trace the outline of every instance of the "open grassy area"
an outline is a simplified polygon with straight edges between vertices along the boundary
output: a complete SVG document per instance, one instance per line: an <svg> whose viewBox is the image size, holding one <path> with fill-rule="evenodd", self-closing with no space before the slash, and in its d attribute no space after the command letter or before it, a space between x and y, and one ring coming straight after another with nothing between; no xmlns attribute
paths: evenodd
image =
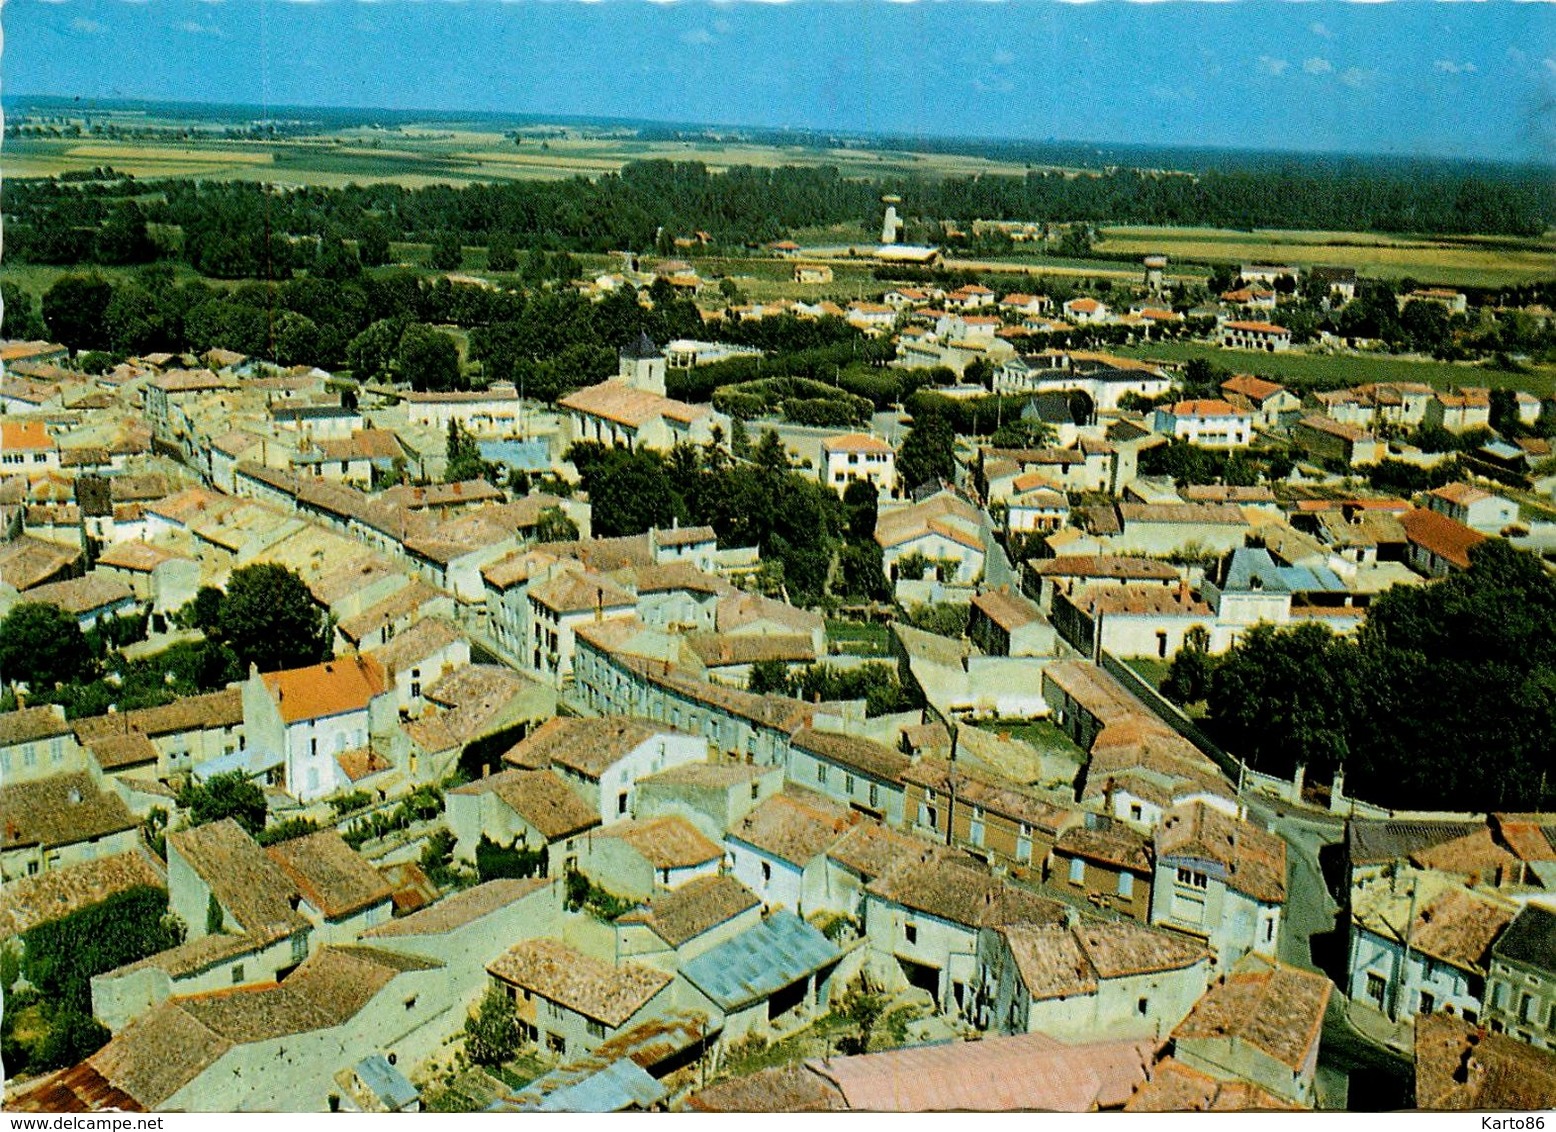
<svg viewBox="0 0 1556 1132"><path fill-rule="evenodd" d="M1050 720L1044 719L1021 722L985 719L976 721L976 726L985 731L1007 735L1011 738L1028 743L1044 755L1059 756L1084 761L1086 753Z"/></svg>
<svg viewBox="0 0 1556 1132"><path fill-rule="evenodd" d="M1421 282L1460 286L1496 286L1556 276L1556 243L1549 237L1531 240L1404 237L1365 233L1258 230L1250 232L1195 228L1116 227L1104 229L1098 252L1141 255L1159 251L1173 257L1228 264L1258 263L1323 264L1355 267L1362 276L1393 280L1411 277Z"/></svg>
<svg viewBox="0 0 1556 1132"><path fill-rule="evenodd" d="M837 644L845 654L860 656L891 656L891 637L889 627L879 623L829 619L826 622L826 637L829 644Z"/></svg>
<svg viewBox="0 0 1556 1132"><path fill-rule="evenodd" d="M1235 372L1248 372L1297 386L1364 383L1383 381L1423 382L1440 389L1462 386L1521 389L1542 397L1556 388L1556 372L1550 367L1532 367L1528 373L1520 374L1477 365L1419 360L1384 355L1279 353L1225 349L1210 344L1177 342L1118 348L1114 353L1178 364L1198 357Z"/></svg>

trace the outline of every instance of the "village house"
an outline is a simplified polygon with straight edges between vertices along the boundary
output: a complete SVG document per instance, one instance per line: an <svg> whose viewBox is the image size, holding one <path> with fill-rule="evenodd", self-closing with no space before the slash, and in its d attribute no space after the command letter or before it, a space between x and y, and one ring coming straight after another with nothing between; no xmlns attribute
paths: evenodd
<svg viewBox="0 0 1556 1132"><path fill-rule="evenodd" d="M515 436L520 434L523 423L523 405L518 390L512 382L496 381L481 391L411 392L403 394L409 425L446 433L451 422L457 422L463 431L474 436Z"/></svg>
<svg viewBox="0 0 1556 1132"><path fill-rule="evenodd" d="M865 889L864 929L872 955L881 963L893 964L900 972L901 986L917 987L931 995L939 1012L974 1023L978 1014L978 989L982 982L978 962L978 940L983 929L1020 924L1059 924L1065 922L1065 905L1033 894L989 873L981 861L928 845L917 859L909 857Z"/></svg>
<svg viewBox="0 0 1556 1132"><path fill-rule="evenodd" d="M171 774L197 772L213 765L221 767L241 756L246 747L242 688L235 687L216 692L184 697L166 705L78 719L71 725L79 742L92 752L105 772L114 773L128 768L121 764L125 752L144 751L143 743L148 743L155 766L148 768L154 778L164 778ZM111 767L105 760L111 750L114 754Z"/></svg>
<svg viewBox="0 0 1556 1132"><path fill-rule="evenodd" d="M900 826L903 820L903 773L912 761L893 748L869 739L806 727L797 731L789 741L787 780L802 785L866 815Z"/></svg>
<svg viewBox="0 0 1556 1132"><path fill-rule="evenodd" d="M1097 907L1107 909L1141 923L1149 922L1154 873L1154 848L1150 837L1104 815L1086 814L1084 824L1075 824L1061 832L1050 851L1046 876L1049 887L1070 892Z"/></svg>
<svg viewBox="0 0 1556 1132"><path fill-rule="evenodd" d="M529 609L529 648L519 653L536 671L562 685L572 676L576 628L581 624L631 616L636 612L635 596L607 580L576 570L563 570L550 578L528 588L526 595Z"/></svg>
<svg viewBox="0 0 1556 1132"><path fill-rule="evenodd" d="M1185 1066L1219 1077L1245 1080L1287 1100L1312 1108L1320 1040L1325 1013L1333 987L1324 975L1251 956L1213 985L1172 1033L1174 1057Z"/></svg>
<svg viewBox="0 0 1556 1132"><path fill-rule="evenodd" d="M7 474L15 473L30 476L60 467L60 450L42 420L6 420L0 422L0 465Z"/></svg>
<svg viewBox="0 0 1556 1132"><path fill-rule="evenodd" d="M552 767L598 816L604 825L630 816L636 781L676 766L707 762L709 752L706 740L644 718L609 716L602 718L559 717L548 721L503 755L503 761L511 766L541 769Z"/></svg>
<svg viewBox="0 0 1556 1132"><path fill-rule="evenodd" d="M1548 1110L1556 1106L1556 1055L1505 1035L1487 1032L1483 1027L1442 1013L1420 1018L1415 1028L1414 1057L1414 1091L1416 1107L1425 1110L1511 1111Z"/></svg>
<svg viewBox="0 0 1556 1132"><path fill-rule="evenodd" d="M141 605L131 587L119 580L94 571L84 576L45 584L28 591L25 598L26 602L53 605L73 618L84 633L107 621L136 613ZM0 609L17 603L0 599Z"/></svg>
<svg viewBox="0 0 1556 1132"><path fill-rule="evenodd" d="M81 770L0 784L0 819L4 822L0 845L0 880L6 881L133 850L139 842L138 824L117 793L100 787L91 772Z"/></svg>
<svg viewBox="0 0 1556 1132"><path fill-rule="evenodd" d="M1434 509L1418 508L1407 513L1400 520L1407 540L1406 561L1412 568L1427 577L1443 577L1457 570L1467 570L1470 565L1470 552L1476 546L1486 541L1488 536Z"/></svg>
<svg viewBox="0 0 1556 1132"><path fill-rule="evenodd" d="M716 429L728 444L729 419L706 406L692 405L640 388L612 380L565 395L556 402L563 413L563 450L580 441L595 441L608 447L645 448L668 452L679 444L701 447L714 442Z"/></svg>
<svg viewBox="0 0 1556 1132"><path fill-rule="evenodd" d="M509 768L445 792L445 822L456 839L453 855L464 862L474 863L478 844L484 839L497 845L531 852L545 850L542 875L560 876L577 866L581 836L600 824L600 816L558 775L550 769Z"/></svg>
<svg viewBox="0 0 1556 1132"><path fill-rule="evenodd" d="M1493 1033L1501 1033L1546 1050L1556 1049L1556 952L1556 912L1537 904L1526 904L1492 946L1490 972L1487 984L1484 1022L1489 1023Z"/></svg>
<svg viewBox="0 0 1556 1132"><path fill-rule="evenodd" d="M1485 388L1464 388L1451 392L1435 392L1427 405L1424 423L1430 427L1438 427L1454 433L1461 433L1476 429L1488 428L1490 424L1490 391Z"/></svg>
<svg viewBox="0 0 1556 1132"><path fill-rule="evenodd" d="M1005 589L990 589L975 595L970 603L967 636L987 654L998 656L1052 656L1057 638L1054 629L1035 604L1025 597Z"/></svg>
<svg viewBox="0 0 1556 1132"><path fill-rule="evenodd" d="M822 482L842 495L849 483L859 479L876 487L878 495L888 497L896 495L898 485L895 469L895 454L891 446L880 438L859 433L851 433L841 436L824 438L821 444L822 460L818 470Z"/></svg>
<svg viewBox="0 0 1556 1132"><path fill-rule="evenodd" d="M730 828L724 842L729 873L762 899L764 906L789 908L804 917L824 908L841 911L828 888L829 877L824 857L863 816L804 788L787 784L781 792L766 799Z"/></svg>
<svg viewBox="0 0 1556 1132"><path fill-rule="evenodd" d="M672 1005L672 973L631 961L613 966L553 938L535 938L514 945L487 966L492 985L507 994L517 1010L525 1038L548 1053L563 1057L593 1050L609 1039L668 1012Z"/></svg>
<svg viewBox="0 0 1556 1132"><path fill-rule="evenodd" d="M1463 293L1443 288L1415 289L1400 297L1399 302L1401 310L1411 302L1421 302L1432 303L1441 306L1451 314L1464 314L1467 310L1467 298Z"/></svg>
<svg viewBox="0 0 1556 1132"><path fill-rule="evenodd" d="M1083 296L1068 300L1061 305L1065 320L1079 324L1108 322L1111 317L1111 310L1098 299Z"/></svg>
<svg viewBox="0 0 1556 1132"><path fill-rule="evenodd" d="M1202 553L1225 554L1243 545L1250 526L1239 507L1225 504L1154 504L1120 503L1115 506L1121 531L1109 539L1109 549L1117 554L1162 556L1196 547Z"/></svg>
<svg viewBox="0 0 1556 1132"><path fill-rule="evenodd" d="M1495 534L1519 520L1519 506L1512 501L1465 482L1453 482L1428 492L1424 498L1425 506L1483 534Z"/></svg>
<svg viewBox="0 0 1556 1132"><path fill-rule="evenodd" d="M1387 455L1387 445L1371 433L1356 425L1343 422L1321 414L1312 414L1302 418L1292 427L1292 441L1312 458L1338 461L1343 467L1350 468L1380 463Z"/></svg>
<svg viewBox="0 0 1556 1132"><path fill-rule="evenodd" d="M643 820L627 818L590 833L582 840L577 868L611 894L633 900L646 900L659 890L672 890L698 878L718 875L724 860L723 849L684 818L669 816Z"/></svg>
<svg viewBox="0 0 1556 1132"><path fill-rule="evenodd" d="M1270 352L1284 352L1290 349L1292 342L1290 330L1272 323L1260 321L1229 321L1221 325L1219 339L1224 348L1255 350Z"/></svg>
<svg viewBox="0 0 1556 1132"><path fill-rule="evenodd" d="M1148 586L1164 590L1176 589L1180 580L1179 572L1169 564L1152 558L1111 555L1068 555L1051 558L1032 558L1023 563L1023 587L1028 597L1036 599L1039 610L1046 614L1050 613L1055 595L1072 593L1079 587L1120 586L1125 585Z"/></svg>
<svg viewBox="0 0 1556 1132"><path fill-rule="evenodd" d="M683 963L679 976L696 994L686 1005L722 1019L721 1043L728 1044L754 1036L763 1038L804 1024L825 1010L832 994L832 976L843 953L817 929L788 910L772 912L742 932Z"/></svg>
<svg viewBox="0 0 1556 1132"><path fill-rule="evenodd" d="M1397 1022L1440 1011L1459 1015L1474 1023L1481 1017L1492 943L1511 921L1517 910L1511 903L1466 887L1450 875L1405 867L1389 877L1374 878L1350 890L1351 922L1347 993L1354 1002L1364 1003Z"/></svg>
<svg viewBox="0 0 1556 1132"><path fill-rule="evenodd" d="M307 667L263 674L254 669L242 690L246 743L270 766L282 768L281 787L303 803L313 802L349 787L352 781L343 756L366 749L377 726L386 726L395 711L382 666L369 655L360 654Z"/></svg>
<svg viewBox="0 0 1556 1132"><path fill-rule="evenodd" d="M1145 1038L1161 1039L1185 1018L1205 991L1210 979L1210 955L1199 942L1125 921L1082 921L1071 924L1017 924L984 929L979 938L981 1026L1004 1034L1043 1033L1063 1041Z"/></svg>
<svg viewBox="0 0 1556 1132"><path fill-rule="evenodd" d="M1280 838L1201 800L1178 805L1165 815L1155 834L1155 875L1150 922L1204 938L1212 949L1218 970L1227 970L1247 952L1274 957L1286 895L1286 845Z"/></svg>
<svg viewBox="0 0 1556 1132"><path fill-rule="evenodd" d="M616 953L623 961L640 962L675 973L687 961L692 960L761 922L762 901L735 878L726 874L701 877L670 891L659 891L639 907L616 918L613 923L616 935Z"/></svg>
<svg viewBox="0 0 1556 1132"><path fill-rule="evenodd" d="M1223 449L1246 447L1252 440L1254 419L1252 414L1224 400L1202 399L1181 401L1154 413L1154 426L1157 431L1172 438L1205 447Z"/></svg>
<svg viewBox="0 0 1556 1132"><path fill-rule="evenodd" d="M0 714L0 782L10 785L86 769L84 753L66 719L65 709L59 704L45 704L32 707L24 707Z"/></svg>
<svg viewBox="0 0 1556 1132"><path fill-rule="evenodd" d="M1308 279L1311 284L1324 289L1323 294L1326 301L1337 301L1342 306L1354 299L1357 287L1357 274L1355 268L1337 266L1315 265L1308 268Z"/></svg>
<svg viewBox="0 0 1556 1132"><path fill-rule="evenodd" d="M637 780L632 812L634 817L644 819L666 816L678 816L688 821L709 838L719 839L760 803L780 792L783 786L783 768L742 763L686 763Z"/></svg>
<svg viewBox="0 0 1556 1132"><path fill-rule="evenodd" d="M942 490L918 503L882 514L878 519L874 538L882 548L884 569L889 579L918 579L922 562L922 573L933 571L941 582L964 586L972 584L983 572L985 554L981 514L976 507L948 490ZM914 569L905 571L905 565L913 565Z"/></svg>
<svg viewBox="0 0 1556 1132"><path fill-rule="evenodd" d="M955 764L941 758L923 754L903 775L906 786L906 828L933 841L957 846L972 855L1009 868L1014 875L1041 880L1049 854L1066 829L1082 820L1078 812L1057 806L1017 784L986 771L974 770L968 760Z"/></svg>
<svg viewBox="0 0 1556 1132"><path fill-rule="evenodd" d="M1238 374L1222 382L1220 389L1227 401L1252 414L1254 427L1267 430L1289 424L1300 410L1302 400L1284 386L1249 374Z"/></svg>

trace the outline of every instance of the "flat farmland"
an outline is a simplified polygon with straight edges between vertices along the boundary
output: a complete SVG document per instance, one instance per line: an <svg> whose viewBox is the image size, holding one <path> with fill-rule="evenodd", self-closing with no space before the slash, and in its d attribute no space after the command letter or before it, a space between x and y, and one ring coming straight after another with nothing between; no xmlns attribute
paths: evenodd
<svg viewBox="0 0 1556 1132"><path fill-rule="evenodd" d="M1533 239L1448 238L1400 237L1363 233L1262 230L1251 232L1198 228L1106 227L1096 248L1099 253L1141 255L1158 251L1177 258L1228 264L1260 263L1321 264L1353 267L1363 276L1396 281L1405 278L1457 286L1496 286L1549 278L1556 273L1556 236Z"/></svg>

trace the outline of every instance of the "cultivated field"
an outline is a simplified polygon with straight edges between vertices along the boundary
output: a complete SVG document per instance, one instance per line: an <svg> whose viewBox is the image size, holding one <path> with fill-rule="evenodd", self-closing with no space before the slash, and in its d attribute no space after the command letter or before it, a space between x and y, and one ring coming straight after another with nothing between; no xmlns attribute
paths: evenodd
<svg viewBox="0 0 1556 1132"><path fill-rule="evenodd" d="M1267 263L1306 265L1319 264L1352 266L1363 276L1393 280L1409 278L1454 286L1495 286L1551 277L1556 249L1556 236L1530 240L1477 238L1431 239L1342 232L1307 232L1264 230L1245 232L1197 228L1118 227L1105 229L1096 249L1099 253L1141 255L1160 251L1174 258L1224 264Z"/></svg>
<svg viewBox="0 0 1556 1132"><path fill-rule="evenodd" d="M1556 391L1556 370L1551 367L1532 367L1528 373L1513 373L1491 367L1420 360L1378 355L1279 353L1225 349L1202 343L1153 343L1148 345L1112 349L1117 354L1176 363L1201 358L1230 371L1252 373L1301 387L1311 385L1332 386L1384 381L1423 382L1440 389L1461 386L1521 389L1542 397Z"/></svg>

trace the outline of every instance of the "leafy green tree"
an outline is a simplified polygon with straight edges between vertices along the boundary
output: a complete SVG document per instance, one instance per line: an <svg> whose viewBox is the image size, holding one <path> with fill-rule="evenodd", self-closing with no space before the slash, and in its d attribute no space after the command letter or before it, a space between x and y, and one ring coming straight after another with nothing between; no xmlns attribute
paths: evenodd
<svg viewBox="0 0 1556 1132"><path fill-rule="evenodd" d="M467 1018L464 1027L466 1053L474 1064L489 1067L501 1066L516 1055L523 1040L523 1030L514 1002L501 990L493 986L487 992L475 1014Z"/></svg>
<svg viewBox="0 0 1556 1132"><path fill-rule="evenodd" d="M1025 449L1040 448L1054 444L1056 436L1053 426L1043 421L1024 418L1019 418L1004 423L995 430L991 437L990 443L997 447Z"/></svg>
<svg viewBox="0 0 1556 1132"><path fill-rule="evenodd" d="M198 826L231 818L252 836L257 836L265 829L267 805L262 789L241 771L233 771L213 776L203 784L191 782L178 796L179 805L189 811L192 825Z"/></svg>
<svg viewBox="0 0 1556 1132"><path fill-rule="evenodd" d="M873 538L878 515L879 495L874 485L866 481L855 479L847 483L842 497L845 514L846 532L849 539L862 542Z"/></svg>
<svg viewBox="0 0 1556 1132"><path fill-rule="evenodd" d="M488 267L489 271L506 273L515 271L518 266L518 253L516 243L512 235L502 232L493 232L488 241Z"/></svg>
<svg viewBox="0 0 1556 1132"><path fill-rule="evenodd" d="M388 230L378 220L368 219L363 222L357 233L357 251L361 264L366 267L376 267L388 264L390 257L390 242Z"/></svg>
<svg viewBox="0 0 1556 1132"><path fill-rule="evenodd" d="M56 606L38 602L24 602L14 607L0 623L0 677L8 683L25 683L34 690L50 689L59 684L80 680L90 674L94 666L92 650L77 621Z"/></svg>
<svg viewBox="0 0 1556 1132"><path fill-rule="evenodd" d="M231 647L244 671L253 663L263 672L306 666L326 659L332 654L332 631L325 612L317 605L299 575L279 564L263 563L238 568L232 572L219 614L219 630L224 641Z"/></svg>
<svg viewBox="0 0 1556 1132"><path fill-rule="evenodd" d="M447 271L457 270L463 263L463 250L458 232L443 230L433 235L428 262L430 266L438 270Z"/></svg>
<svg viewBox="0 0 1556 1132"><path fill-rule="evenodd" d="M557 506L543 508L538 517L534 536L537 542L545 543L574 541L579 537L579 527Z"/></svg>
<svg viewBox="0 0 1556 1132"><path fill-rule="evenodd" d="M108 349L110 345L105 315L113 296L113 286L99 276L66 275L57 280L42 296L42 314L51 337L73 349Z"/></svg>
<svg viewBox="0 0 1556 1132"><path fill-rule="evenodd" d="M380 319L371 324L350 341L346 349L346 358L355 379L360 382L370 382L376 380L389 372L404 331L402 324L396 319Z"/></svg>
<svg viewBox="0 0 1556 1132"><path fill-rule="evenodd" d="M884 572L882 548L872 540L846 543L839 551L838 588L844 593L875 601L886 601L892 597L892 587Z"/></svg>
<svg viewBox="0 0 1556 1132"><path fill-rule="evenodd" d="M457 390L465 387L457 344L450 334L423 324L410 324L402 334L395 353L401 379L410 383L416 392Z"/></svg>
<svg viewBox="0 0 1556 1132"><path fill-rule="evenodd" d="M597 537L613 537L640 534L652 527L669 528L680 516L675 486L661 459L655 452L612 452L589 481L588 488L592 505L592 528Z"/></svg>
<svg viewBox="0 0 1556 1132"><path fill-rule="evenodd" d="M1184 644L1175 655L1161 689L1167 698L1180 705L1191 703L1204 699L1208 692L1215 665L1208 652L1209 638L1208 632L1198 625L1185 633Z"/></svg>
<svg viewBox="0 0 1556 1132"><path fill-rule="evenodd" d="M316 363L321 360L321 341L320 328L311 318L293 311L284 311L275 321L272 340L272 353L275 361L284 366Z"/></svg>
<svg viewBox="0 0 1556 1132"><path fill-rule="evenodd" d="M105 328L111 347L122 354L141 354L172 344L170 331L163 310L156 297L139 286L127 285L116 290L104 312Z"/></svg>
<svg viewBox="0 0 1556 1132"><path fill-rule="evenodd" d="M47 331L37 309L37 298L10 281L0 282L0 306L4 306L0 318L0 338L19 340L35 340L43 338Z"/></svg>
<svg viewBox="0 0 1556 1132"><path fill-rule="evenodd" d="M782 660L759 660L752 665L746 689L753 694L769 694L786 695L790 694L790 685L787 665Z"/></svg>
<svg viewBox="0 0 1556 1132"><path fill-rule="evenodd" d="M947 418L935 415L916 419L903 440L896 463L899 480L906 489L913 490L925 485L953 479L955 471L955 433Z"/></svg>

